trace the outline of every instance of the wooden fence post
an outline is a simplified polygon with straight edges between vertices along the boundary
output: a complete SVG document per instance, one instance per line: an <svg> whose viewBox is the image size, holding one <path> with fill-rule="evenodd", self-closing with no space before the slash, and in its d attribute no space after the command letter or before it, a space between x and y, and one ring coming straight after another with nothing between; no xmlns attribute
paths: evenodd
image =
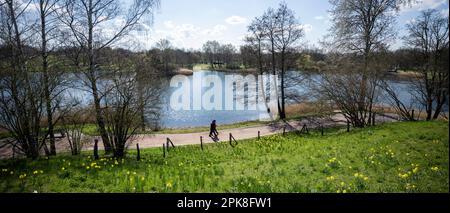
<svg viewBox="0 0 450 213"><path fill-rule="evenodd" d="M375 126L375 119L376 113L374 112L372 112L372 126Z"/></svg>
<svg viewBox="0 0 450 213"><path fill-rule="evenodd" d="M283 136L285 136L286 128L284 125L283 130Z"/></svg>
<svg viewBox="0 0 450 213"><path fill-rule="evenodd" d="M325 135L324 134L324 128L322 124L320 125L321 131L321 136Z"/></svg>
<svg viewBox="0 0 450 213"><path fill-rule="evenodd" d="M98 152L98 139L94 139L94 159L97 160L99 159Z"/></svg>
<svg viewBox="0 0 450 213"><path fill-rule="evenodd" d="M257 137L259 141L260 139L260 131L258 129L258 137Z"/></svg>
<svg viewBox="0 0 450 213"><path fill-rule="evenodd" d="M414 113L414 108L412 111L412 120L416 120L415 119L414 116L415 118Z"/></svg>
<svg viewBox="0 0 450 213"><path fill-rule="evenodd" d="M235 139L232 135L232 133L229 133L229 139L230 147L231 145L234 149L235 145L232 144L233 140L236 144L237 146L237 141Z"/></svg>
<svg viewBox="0 0 450 213"><path fill-rule="evenodd" d="M165 159L166 155L166 148L164 142L163 144L163 156Z"/></svg>
<svg viewBox="0 0 450 213"><path fill-rule="evenodd" d="M201 135L200 137L201 149L203 152L203 140L201 139L203 139Z"/></svg>
<svg viewBox="0 0 450 213"><path fill-rule="evenodd" d="M350 130L350 122L351 121L347 120L347 132L351 131Z"/></svg>
<svg viewBox="0 0 450 213"><path fill-rule="evenodd" d="M171 140L169 139L171 138L166 138L166 148L168 153L169 151L169 144L173 147L171 148L175 148L175 146Z"/></svg>
<svg viewBox="0 0 450 213"><path fill-rule="evenodd" d="M136 143L137 153L137 161L140 161L141 157L140 156L140 152L139 145L140 144Z"/></svg>

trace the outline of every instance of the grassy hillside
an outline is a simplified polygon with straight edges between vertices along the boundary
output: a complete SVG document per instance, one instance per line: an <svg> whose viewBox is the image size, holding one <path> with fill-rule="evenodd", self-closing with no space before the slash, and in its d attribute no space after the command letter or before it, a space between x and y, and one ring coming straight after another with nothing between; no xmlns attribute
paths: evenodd
<svg viewBox="0 0 450 213"><path fill-rule="evenodd" d="M323 137L318 132L312 132L308 135L289 134L284 137L279 135L265 137L258 140L242 140L234 149L227 143L207 144L203 152L199 146L178 147L168 153L167 157L163 158L161 148L141 150L142 161L135 161L135 151L129 151L127 159L119 160L104 158L94 162L87 152L79 157L63 156L35 161L24 160L14 161L10 160L0 162L0 191L5 192L181 192L330 192L334 193L369 192L448 192L449 184L449 149L448 122L436 121L434 122L406 122L387 124L370 128L354 130L348 134L344 129L328 129Z"/></svg>

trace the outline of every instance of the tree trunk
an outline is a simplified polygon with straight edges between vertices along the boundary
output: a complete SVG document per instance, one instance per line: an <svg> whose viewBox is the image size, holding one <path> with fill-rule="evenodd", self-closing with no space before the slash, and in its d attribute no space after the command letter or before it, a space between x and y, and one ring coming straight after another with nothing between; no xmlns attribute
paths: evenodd
<svg viewBox="0 0 450 213"><path fill-rule="evenodd" d="M443 94L439 92L439 96L435 99L437 99L436 104L436 108L434 112L433 119L437 119L438 118L440 113L441 113L442 108L446 101L446 99L445 94Z"/></svg>
<svg viewBox="0 0 450 213"><path fill-rule="evenodd" d="M263 71L262 59L261 46L261 41L259 38L258 43L258 63L260 75L260 80L261 94L257 94L260 95L264 98L264 104L267 111L269 108L267 101L266 95L265 92L265 88L263 76L264 72ZM275 120L274 119L272 115L272 113L268 112L269 116L271 121ZM269 78L268 78L269 80L271 79Z"/></svg>
<svg viewBox="0 0 450 213"><path fill-rule="evenodd" d="M271 38L271 45L272 63L272 72L275 77L276 74L276 68L275 51L274 42L274 38ZM278 87L277 83L278 79L274 77L274 82L275 88L274 88L276 92L275 91L277 98L277 107L279 115L280 117L282 113L281 109L280 102L278 95Z"/></svg>
<svg viewBox="0 0 450 213"><path fill-rule="evenodd" d="M281 105L280 118L284 120L286 118L285 109L285 52L283 49L283 51L281 54L281 90Z"/></svg>
<svg viewBox="0 0 450 213"><path fill-rule="evenodd" d="M427 102L426 111L427 114L426 119L427 121L431 120L432 116L432 103L433 103L431 99L429 98L427 98Z"/></svg>
<svg viewBox="0 0 450 213"><path fill-rule="evenodd" d="M49 84L48 61L47 47L46 24L46 17L44 5L44 1L40 0L40 8L41 30L41 48L42 66L42 70L44 78L44 93L46 105L47 121L48 133L50 141L50 155L56 155L56 150L54 132L53 120L53 116L51 102L51 98Z"/></svg>
<svg viewBox="0 0 450 213"><path fill-rule="evenodd" d="M93 42L93 22L92 18L93 14L92 7L92 0L89 0L88 20L89 28L88 37L89 71L89 76L91 84L93 96L96 115L96 119L99 130L101 135L104 148L106 155L112 152L111 144L108 137L105 127L105 123L100 104L100 100L96 83L95 62Z"/></svg>
<svg viewBox="0 0 450 213"><path fill-rule="evenodd" d="M125 155L124 149L125 150L123 146L119 146L121 147L116 147L116 149L114 151L114 157L117 158L123 158Z"/></svg>

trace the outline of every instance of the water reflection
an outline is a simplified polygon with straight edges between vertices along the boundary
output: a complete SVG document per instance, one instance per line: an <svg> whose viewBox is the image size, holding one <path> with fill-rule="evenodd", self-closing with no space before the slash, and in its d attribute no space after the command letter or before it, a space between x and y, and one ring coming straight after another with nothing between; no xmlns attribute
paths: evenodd
<svg viewBox="0 0 450 213"><path fill-rule="evenodd" d="M145 117L148 122L153 121L156 115L159 121L158 124L151 122L151 126L157 125L161 127L172 128L206 126L213 120L217 120L218 125L269 118L266 106L255 106L259 97L253 97L247 92L254 87L247 85L243 85L243 88L237 88L237 84L229 85L226 84L226 75L240 75L244 78L246 75L235 73L229 73L209 71L197 71L194 75L186 76L184 79L189 86L182 90L178 87L170 87L170 77L161 78L156 81L143 81L142 84L146 86L160 88L160 103L157 105L147 106ZM309 90L309 83L308 79L320 80L320 76L316 74L310 74L292 71L289 75L288 87L285 89L289 95L288 103L293 103L301 101L310 101L315 99L313 92ZM73 85L65 91L65 95L79 98L86 105L90 104L92 100L90 89L81 79L83 78L82 74L68 74L67 78L69 78ZM400 99L408 106L411 104L416 107L420 107L415 101L411 93L412 89L410 83L395 80L391 80L387 82L398 91ZM188 110L178 110L173 108L170 103L172 94L177 90L189 98L189 103ZM202 100L202 95L211 91L214 84L205 85L201 81L209 76L215 76L220 82L222 89L216 91L210 96L210 100ZM214 102L216 98L220 98L220 107L215 107L211 110L206 110L202 103L205 101L210 102ZM381 95L378 98L377 103L385 104L389 104L385 96ZM266 76L265 80L266 84L266 92L270 92L270 81ZM108 84L108 80L103 80L99 82L100 88L104 88ZM227 100L231 100L235 101L231 109L226 107ZM269 107L271 112L276 112L276 106L273 101ZM240 105L244 106L243 110L238 110ZM256 89L259 90L259 83L256 83ZM234 92L229 92L232 85ZM443 110L448 111L448 106ZM254 77L258 80L258 75ZM158 113L154 112L158 108Z"/></svg>

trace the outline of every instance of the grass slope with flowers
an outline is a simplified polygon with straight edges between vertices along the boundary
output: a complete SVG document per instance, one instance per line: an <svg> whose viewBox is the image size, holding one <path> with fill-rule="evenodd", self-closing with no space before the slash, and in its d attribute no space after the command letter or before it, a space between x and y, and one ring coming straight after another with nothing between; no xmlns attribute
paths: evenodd
<svg viewBox="0 0 450 213"><path fill-rule="evenodd" d="M259 140L253 139L241 140L234 149L227 143L206 144L202 152L199 145L178 147L172 150L163 159L161 147L141 150L141 161L135 161L136 152L131 150L125 159L102 158L98 160L93 160L89 151L79 156L60 155L49 159L43 158L36 161L26 160L5 160L0 162L0 191L5 192L322 192L341 193L366 192L449 192L449 122L435 121L432 122L402 122L386 124L362 129L354 129L348 134L345 129L327 129L324 137L314 130L305 136L290 133L285 136L277 135L263 137Z"/></svg>

